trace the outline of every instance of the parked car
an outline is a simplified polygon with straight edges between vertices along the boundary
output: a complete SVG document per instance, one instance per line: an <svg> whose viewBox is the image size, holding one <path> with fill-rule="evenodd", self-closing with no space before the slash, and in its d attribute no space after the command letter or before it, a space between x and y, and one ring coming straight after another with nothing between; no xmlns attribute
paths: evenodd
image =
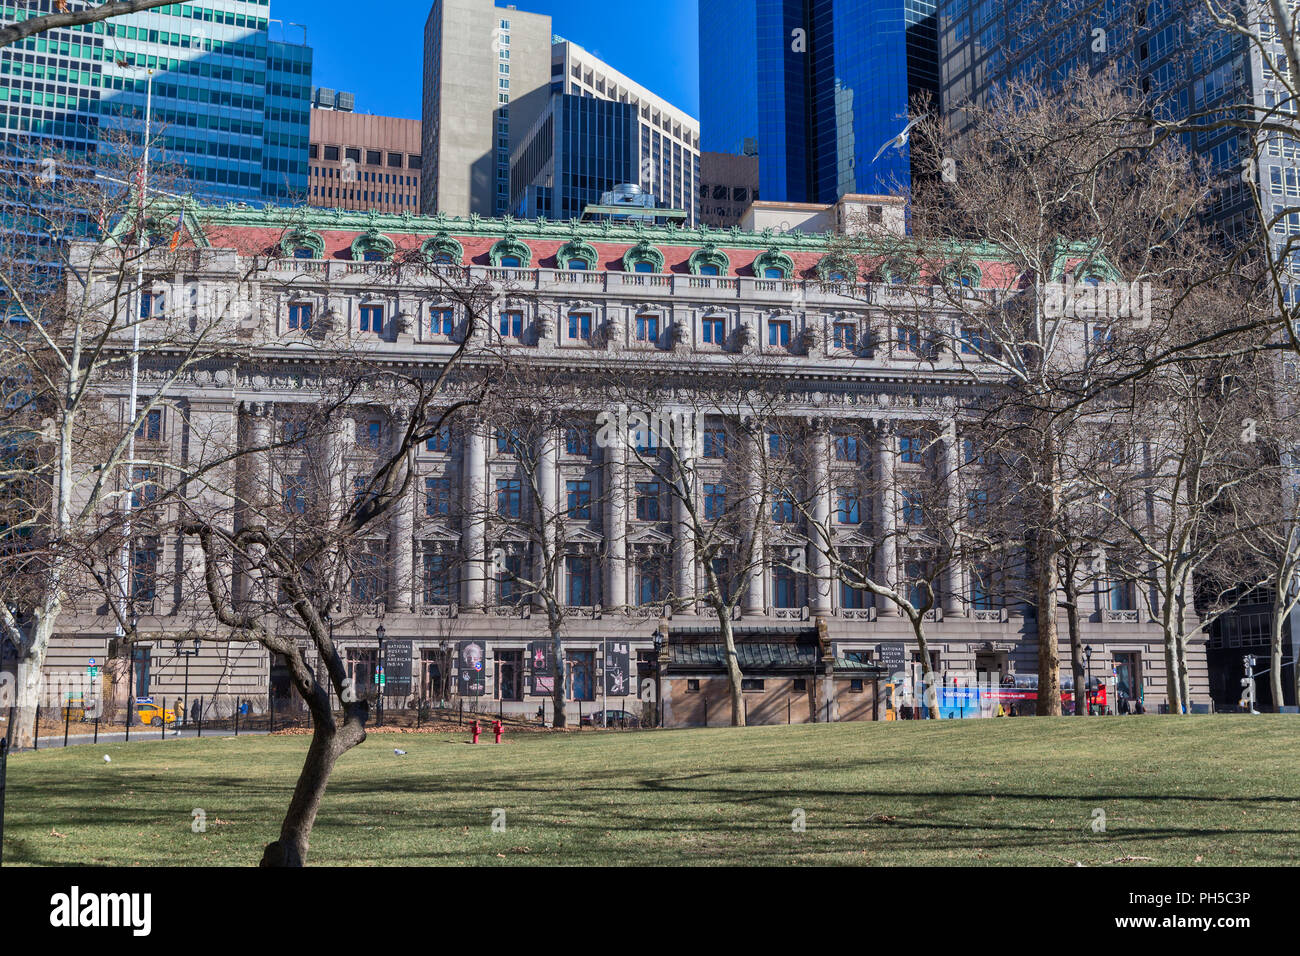
<svg viewBox="0 0 1300 956"><path fill-rule="evenodd" d="M640 728L640 716L626 710L612 709L602 711L596 711L589 715L584 714L582 720L583 725L598 726Z"/></svg>
<svg viewBox="0 0 1300 956"><path fill-rule="evenodd" d="M160 727L164 721L168 724L176 723L176 713L170 708L165 710L157 704L147 703L138 703L136 706L137 716L142 723Z"/></svg>

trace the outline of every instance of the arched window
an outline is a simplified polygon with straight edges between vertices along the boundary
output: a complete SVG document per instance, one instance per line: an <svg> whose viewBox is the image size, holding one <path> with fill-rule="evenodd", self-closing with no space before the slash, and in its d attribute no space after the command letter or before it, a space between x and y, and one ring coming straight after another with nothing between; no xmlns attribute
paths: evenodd
<svg viewBox="0 0 1300 956"><path fill-rule="evenodd" d="M586 242L578 237L575 237L563 245L557 253L557 262L561 269L584 271L595 269L598 261L598 256L596 250Z"/></svg>
<svg viewBox="0 0 1300 956"><path fill-rule="evenodd" d="M623 257L623 267L626 272L647 273L658 273L663 271L664 263L663 254L647 240L643 239L626 251Z"/></svg>
<svg viewBox="0 0 1300 956"><path fill-rule="evenodd" d="M526 244L511 236L506 236L494 244L489 252L489 261L494 267L509 268L526 268L530 266L532 251Z"/></svg>
<svg viewBox="0 0 1300 956"><path fill-rule="evenodd" d="M704 247L693 252L688 261L688 268L693 275L702 276L721 276L727 274L730 270L730 261L726 254L711 243L707 243Z"/></svg>
<svg viewBox="0 0 1300 956"><path fill-rule="evenodd" d="M790 279L794 273L794 264L790 256L773 247L757 255L753 264L753 271L756 276L768 279Z"/></svg>

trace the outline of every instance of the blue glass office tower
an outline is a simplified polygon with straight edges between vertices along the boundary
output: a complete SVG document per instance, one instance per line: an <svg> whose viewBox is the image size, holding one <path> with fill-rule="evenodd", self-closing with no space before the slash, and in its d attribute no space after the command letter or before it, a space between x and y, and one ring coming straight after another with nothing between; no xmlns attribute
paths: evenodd
<svg viewBox="0 0 1300 956"><path fill-rule="evenodd" d="M270 38L270 0L205 0L201 3L177 3L93 24L49 31L0 50L0 141L39 149L43 142L58 152L91 153L101 146L105 132L124 128L138 137L144 114L147 70L153 69L153 124L162 155L190 175L196 195L209 200L286 203L306 194L312 59L310 46ZM55 0L0 0L0 23L54 8Z"/></svg>
<svg viewBox="0 0 1300 956"><path fill-rule="evenodd" d="M511 165L511 207L515 216L530 219L541 217L562 221L580 218L586 205L599 202L601 195L619 185L638 182L637 146L640 127L636 105L580 95L553 92L548 105L514 155Z"/></svg>
<svg viewBox="0 0 1300 956"><path fill-rule="evenodd" d="M873 163L875 152L906 125L910 98L923 93L938 100L938 59L933 0L700 0L701 150L737 154L758 152L760 193L765 200L829 203L848 193L888 193L911 184L910 150L891 148Z"/></svg>

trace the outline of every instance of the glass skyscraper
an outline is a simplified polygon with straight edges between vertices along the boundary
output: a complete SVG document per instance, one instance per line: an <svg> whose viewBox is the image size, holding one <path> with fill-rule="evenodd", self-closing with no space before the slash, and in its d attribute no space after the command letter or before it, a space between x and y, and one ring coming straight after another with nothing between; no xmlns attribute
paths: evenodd
<svg viewBox="0 0 1300 956"><path fill-rule="evenodd" d="M1032 79L1051 87L1079 68L1095 73L1115 67L1121 79L1149 99L1153 114L1173 122L1198 117L1181 139L1189 151L1204 158L1214 192L1210 216L1225 238L1242 237L1256 227L1252 189L1243 179L1243 163L1252 167L1264 210L1280 215L1300 197L1300 146L1288 138L1272 135L1256 150L1246 132L1228 127L1212 129L1215 111L1254 103L1261 111L1279 108L1291 112L1272 67L1286 61L1280 44L1266 31L1262 38L1269 57L1262 56L1246 37L1216 28L1207 18L1201 0L1110 0L1100 6L1087 0L1066 0L1048 5L1039 0L939 0L943 106L959 129L963 121L963 104L983 104L994 87L1013 78ZM1277 244L1300 232L1299 212L1283 215L1274 230Z"/></svg>
<svg viewBox="0 0 1300 956"><path fill-rule="evenodd" d="M636 153L639 125L636 105L571 94L554 93L547 108L512 163L512 213L519 218L545 218L562 221L580 218L585 207L600 200L602 194L621 184L636 183L638 176Z"/></svg>
<svg viewBox="0 0 1300 956"><path fill-rule="evenodd" d="M829 203L848 193L888 193L911 184L909 148L891 148L873 162L877 150L905 127L910 99L919 94L938 95L938 62L934 0L700 0L701 149L712 152L759 155L759 190L764 200Z"/></svg>
<svg viewBox="0 0 1300 956"><path fill-rule="evenodd" d="M55 151L88 154L100 148L107 133L125 129L138 136L145 109L147 70L153 69L153 129L163 156L190 176L196 196L208 200L286 203L305 196L307 186L312 56L310 46L270 38L270 0L208 0L202 3L179 3L83 26L47 31L0 50L0 141L31 148L46 143ZM55 0L17 4L12 0L0 0L0 22L52 10Z"/></svg>

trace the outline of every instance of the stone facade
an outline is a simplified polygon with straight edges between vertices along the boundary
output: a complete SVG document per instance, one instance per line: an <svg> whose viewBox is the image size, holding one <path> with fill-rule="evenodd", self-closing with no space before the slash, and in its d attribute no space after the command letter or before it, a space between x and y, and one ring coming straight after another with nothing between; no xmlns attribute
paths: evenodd
<svg viewBox="0 0 1300 956"><path fill-rule="evenodd" d="M934 288L870 282L850 288L821 269L828 237L727 231L322 213L300 215L226 207L189 210L186 241L194 247L174 285L233 282L248 271L252 256L267 256L247 278L259 307L241 323L247 349L243 357L194 369L176 386L156 440L183 458L182 442L263 442L319 397L328 368L312 358L309 335L290 326L291 306L309 306L317 324L311 333L360 350L369 361L406 370L437 367L458 348L466 316L443 291L449 275L508 287L493 306L491 339L513 338L511 345L545 362L580 370L614 362L670 361L702 373L750 355L772 374L798 381L786 413L811 424L810 482L836 467L828 437L840 423L853 422L876 443L859 461L883 474L899 467L898 429L920 421L942 425L941 455L956 455L957 366L942 355L922 363L892 341L883 307L943 308ZM335 620L335 633L361 686L373 672L381 623L388 641L411 641L412 697L431 696L430 675L439 649L477 641L482 651L484 694L463 700L467 708L535 715L547 697L532 670L534 646L548 637L538 610L502 599L483 516L491 510L491 484L514 465L485 422L471 422L450 441L418 449L416 486L371 534L386 569L376 589L353 590ZM638 711L637 689L653 676L654 638L659 627L709 627L710 615L693 597L700 580L683 523L667 499L653 521L639 518L628 493L637 468L614 449L570 448L557 435L544 484L555 508L567 480L592 477L606 486L586 521L568 526L574 546L593 557L588 603L572 609L564 634L573 717L602 705L605 657L611 642L627 644L634 681L608 707ZM820 558L810 547L807 580L779 601L772 567L754 571L736 619L746 627L821 624L837 659L880 660L901 643L909 660L915 644L908 622L888 605L844 606L840 588L819 586ZM1024 674L1037 670L1033 612L1017 602L972 605L968 578L955 567L927 628L943 675ZM1083 624L1094 676L1108 675L1119 654L1134 655L1150 710L1163 695L1162 631L1139 610L1112 607L1108 591L1094 588L1084 595ZM189 664L189 697L249 698L258 711L285 682L258 645L208 642ZM180 697L185 663L174 642L212 635L215 624L178 589L156 595L140 627L157 638L148 647L151 695ZM361 399L339 433L320 449L346 483L353 454L365 438L387 442L403 412ZM114 628L103 608L84 607L50 655L51 669L82 670L88 657L105 657ZM794 721L811 719L821 706L788 675L776 677L758 716L766 722ZM877 686L836 672L830 720L880 717ZM649 554L669 562L672 600L641 602L636 567ZM271 461L243 460L230 488L259 484L278 496ZM578 231L598 259L588 271L558 269L557 257ZM1194 702L1207 700L1204 641L1197 633L1189 651ZM192 573L194 557L179 541L162 541L158 561ZM425 579L426 555L456 555L451 580ZM586 314L603 336L569 337L574 313ZM899 501L883 498L871 507L884 526L897 520ZM663 688L678 715L694 707L683 685ZM999 265L985 262L983 286L969 294L994 297ZM448 507L429 497L425 479L446 479ZM658 336L638 339L636 317L656 315ZM837 347L836 323L860 329L851 346ZM784 341L768 332L772 323L789 323L794 332ZM898 553L880 546L873 560L897 564ZM1068 669L1067 632L1062 611L1060 654ZM705 334L705 320L720 320L724 335ZM708 679L704 693L715 707L717 680ZM864 521L854 532L871 540L875 527ZM640 261L654 261L654 271L636 271ZM390 712L409 700L388 698Z"/></svg>

